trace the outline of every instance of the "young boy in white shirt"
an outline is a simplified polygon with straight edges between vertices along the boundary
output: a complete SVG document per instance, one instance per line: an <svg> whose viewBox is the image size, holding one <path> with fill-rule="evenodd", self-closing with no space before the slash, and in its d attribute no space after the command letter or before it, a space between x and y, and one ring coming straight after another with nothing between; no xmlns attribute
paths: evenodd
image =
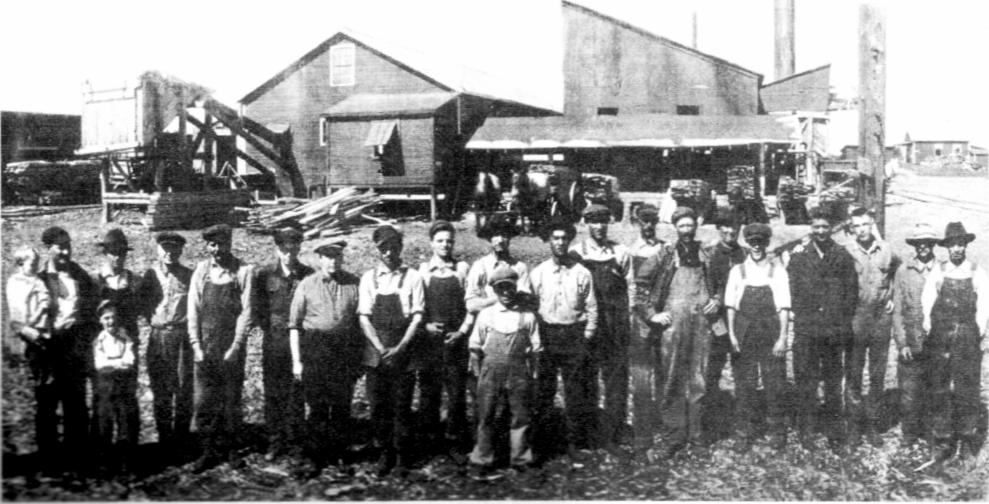
<svg viewBox="0 0 989 504"><path fill-rule="evenodd" d="M103 329L93 343L95 368L97 372L95 396L94 400L97 412L95 430L101 461L101 471L112 471L113 456L112 450L115 439L122 447L120 473L127 474L132 470L133 453L138 444L139 422L136 389L136 351L133 340L124 328L119 325L116 306L109 301L103 301L97 311Z"/></svg>

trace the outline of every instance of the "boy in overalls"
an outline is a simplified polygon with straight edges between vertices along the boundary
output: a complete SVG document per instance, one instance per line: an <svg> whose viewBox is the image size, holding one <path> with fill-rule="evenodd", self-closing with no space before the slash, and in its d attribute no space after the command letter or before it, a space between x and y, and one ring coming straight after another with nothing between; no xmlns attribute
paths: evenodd
<svg viewBox="0 0 989 504"><path fill-rule="evenodd" d="M738 450L743 451L749 448L753 439L752 424L757 421L755 395L760 374L767 393L769 434L772 447L779 449L785 445L786 435L783 414L782 393L786 378L785 359L790 304L789 281L785 268L775 263L766 252L773 231L767 224L753 223L745 227L744 236L750 248L747 259L732 268L725 291L725 302L727 309L729 336L732 349L739 356L734 360L740 418Z"/></svg>
<svg viewBox="0 0 989 504"><path fill-rule="evenodd" d="M479 315L469 342L471 357L471 372L478 377L478 417L477 442L469 458L478 473L490 472L495 459L494 431L499 412L508 409L511 415L510 438L510 464L518 470L524 470L533 458L528 438L530 400L529 391L536 354L541 351L537 320L535 314L520 307L517 295L518 274L510 268L502 267L493 273L488 281L498 298L498 303L483 309Z"/></svg>
<svg viewBox="0 0 989 504"><path fill-rule="evenodd" d="M94 402L96 406L95 429L101 461L101 468L105 471L109 469L116 429L116 438L123 447L121 473L130 473L132 460L138 441L139 430L138 407L136 392L137 374L137 352L133 337L118 322L116 305L105 299L97 310L103 330L93 343L95 368L97 373Z"/></svg>
<svg viewBox="0 0 989 504"><path fill-rule="evenodd" d="M372 239L378 250L380 261L377 266L363 275L360 282L358 311L361 327L369 343L364 364L372 368L368 374L367 387L370 398L376 442L384 450L378 468L379 475L388 475L394 468L400 477L408 473L409 431L411 420L411 405L415 383L415 375L409 368L409 347L421 324L424 308L424 288L421 276L402 262L403 237L401 233L390 225L382 225L373 232Z"/></svg>
<svg viewBox="0 0 989 504"><path fill-rule="evenodd" d="M944 460L954 454L956 442L960 441L962 458L967 458L977 453L980 400L980 381L983 352L981 346L989 325L989 278L984 268L966 259L967 245L975 239L975 235L967 232L960 221L947 224L944 238L938 244L948 249L950 259L934 268L926 282L921 299L924 313L923 328L929 335L925 342L933 357L930 366L932 377L930 410L934 411L933 428L935 458Z"/></svg>

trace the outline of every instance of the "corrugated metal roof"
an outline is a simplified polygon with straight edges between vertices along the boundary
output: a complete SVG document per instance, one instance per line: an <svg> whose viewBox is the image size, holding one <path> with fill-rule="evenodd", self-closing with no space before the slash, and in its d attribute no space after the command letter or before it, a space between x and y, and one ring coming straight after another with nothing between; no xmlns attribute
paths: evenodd
<svg viewBox="0 0 989 504"><path fill-rule="evenodd" d="M792 143L801 141L800 132L791 123L772 116L682 116L658 114L641 114L626 116L599 116L583 120L564 117L524 118L488 118L467 144L468 149L591 148L600 147L653 147L658 148L723 146L762 143Z"/></svg>
<svg viewBox="0 0 989 504"><path fill-rule="evenodd" d="M398 122L392 119L391 121L373 121L367 138L364 144L365 147L385 146L390 141Z"/></svg>
<svg viewBox="0 0 989 504"><path fill-rule="evenodd" d="M335 104L322 113L327 116L338 117L346 116L357 117L381 117L420 114L430 114L440 107L454 99L458 95L455 93L423 93L419 94L355 94Z"/></svg>

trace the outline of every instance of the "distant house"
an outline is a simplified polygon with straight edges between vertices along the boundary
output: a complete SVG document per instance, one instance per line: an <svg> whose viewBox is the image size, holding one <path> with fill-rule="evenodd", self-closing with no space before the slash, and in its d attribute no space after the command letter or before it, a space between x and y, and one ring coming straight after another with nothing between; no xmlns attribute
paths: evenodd
<svg viewBox="0 0 989 504"><path fill-rule="evenodd" d="M455 198L469 189L462 176L463 151L468 139L489 115L536 116L559 113L526 95L525 91L502 84L497 78L472 69L453 65L430 56L350 31L336 33L241 99L243 114L263 124L277 124L293 132L293 151L311 192L352 185L434 199Z"/></svg>
<svg viewBox="0 0 989 504"><path fill-rule="evenodd" d="M32 160L57 161L71 158L80 144L81 128L81 115L74 115L3 111L0 115L0 131L2 162L3 167L12 162Z"/></svg>
<svg viewBox="0 0 989 504"><path fill-rule="evenodd" d="M950 156L964 158L969 153L969 141L965 140L914 140L904 143L907 163L918 164L938 158Z"/></svg>

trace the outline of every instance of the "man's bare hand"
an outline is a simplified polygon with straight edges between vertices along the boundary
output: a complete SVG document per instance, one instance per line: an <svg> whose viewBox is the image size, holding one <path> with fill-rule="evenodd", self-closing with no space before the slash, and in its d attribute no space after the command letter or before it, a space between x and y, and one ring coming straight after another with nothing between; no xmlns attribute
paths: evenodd
<svg viewBox="0 0 989 504"><path fill-rule="evenodd" d="M301 381L302 377L303 366L300 361L293 361L293 374L296 381Z"/></svg>
<svg viewBox="0 0 989 504"><path fill-rule="evenodd" d="M893 313L894 309L894 301L890 300L891 301L888 301L885 307L885 313L889 314Z"/></svg>
<svg viewBox="0 0 989 504"><path fill-rule="evenodd" d="M710 299L707 303L703 308L703 313L706 315L711 315L716 313L719 307L719 303L714 299Z"/></svg>
<svg viewBox="0 0 989 504"><path fill-rule="evenodd" d="M773 355L778 358L782 358L785 357L787 349L787 342L785 337L780 337L774 345L773 350Z"/></svg>
<svg viewBox="0 0 989 504"><path fill-rule="evenodd" d="M195 346L194 348L193 346L194 357L194 361L200 363L204 361L204 354L200 347L199 346Z"/></svg>
<svg viewBox="0 0 989 504"><path fill-rule="evenodd" d="M426 329L428 333L435 336L439 336L445 332L445 324L441 322L433 322L425 324Z"/></svg>
<svg viewBox="0 0 989 504"><path fill-rule="evenodd" d="M909 346L905 346L900 349L900 357L902 361L907 362L911 362L913 359L912 352Z"/></svg>
<svg viewBox="0 0 989 504"><path fill-rule="evenodd" d="M650 322L654 324L662 325L667 326L671 325L672 321L671 315L667 312L662 312L651 317Z"/></svg>
<svg viewBox="0 0 989 504"><path fill-rule="evenodd" d="M740 345L735 335L731 333L729 333L730 343L732 348L732 352L735 353L740 353Z"/></svg>
<svg viewBox="0 0 989 504"><path fill-rule="evenodd" d="M240 346L234 343L227 351L224 355L224 362L234 362L238 358L238 354L240 350Z"/></svg>
<svg viewBox="0 0 989 504"><path fill-rule="evenodd" d="M447 333L445 339L444 343L447 345L452 345L458 342L462 338L464 337L464 333L458 330L458 331L451 332Z"/></svg>

